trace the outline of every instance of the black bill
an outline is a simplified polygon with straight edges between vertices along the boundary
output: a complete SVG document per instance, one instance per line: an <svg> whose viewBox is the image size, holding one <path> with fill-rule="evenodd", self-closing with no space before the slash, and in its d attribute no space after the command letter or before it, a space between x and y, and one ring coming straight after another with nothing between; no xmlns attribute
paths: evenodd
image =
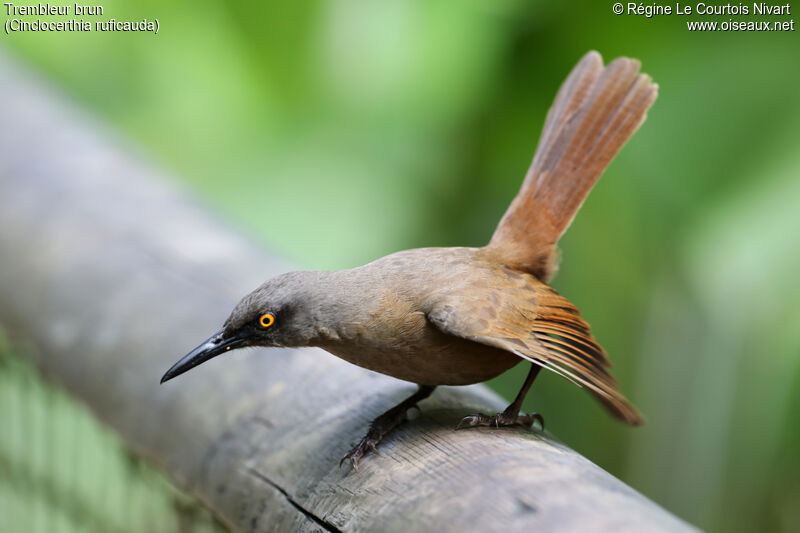
<svg viewBox="0 0 800 533"><path fill-rule="evenodd" d="M173 365L164 375L159 383L163 383L179 375L184 373L216 356L228 351L244 346L244 340L235 336L223 340L223 330L220 330Z"/></svg>

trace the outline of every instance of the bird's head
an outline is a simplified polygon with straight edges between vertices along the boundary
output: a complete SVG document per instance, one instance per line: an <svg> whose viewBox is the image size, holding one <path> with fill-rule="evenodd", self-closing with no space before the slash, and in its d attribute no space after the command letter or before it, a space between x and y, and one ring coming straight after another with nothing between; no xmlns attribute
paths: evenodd
<svg viewBox="0 0 800 533"><path fill-rule="evenodd" d="M163 383L219 355L238 348L249 347L279 347L307 345L314 332L314 325L305 296L308 291L307 282L310 272L291 272L271 279L243 298L235 307L221 329L182 358L169 369L160 380Z"/></svg>

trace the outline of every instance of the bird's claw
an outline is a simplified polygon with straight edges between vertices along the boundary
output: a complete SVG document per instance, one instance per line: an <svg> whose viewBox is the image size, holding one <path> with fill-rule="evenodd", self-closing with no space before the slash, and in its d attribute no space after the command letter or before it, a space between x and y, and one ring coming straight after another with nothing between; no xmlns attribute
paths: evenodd
<svg viewBox="0 0 800 533"><path fill-rule="evenodd" d="M466 416L462 418L456 427L456 429L462 429L468 427L473 427L481 425L489 425L489 420L491 417L481 414L472 414Z"/></svg>
<svg viewBox="0 0 800 533"><path fill-rule="evenodd" d="M543 418L539 413L525 414L510 414L503 412L495 415L473 414L465 416L458 424L456 429L481 426L500 428L498 427L517 426L532 427L535 421L538 421L542 430L544 430L544 422Z"/></svg>
<svg viewBox="0 0 800 533"><path fill-rule="evenodd" d="M378 455L377 445L380 439L376 439L373 435L368 434L342 458L339 463L339 467L341 468L345 461L349 460L353 469L357 472L361 458L371 450L373 452Z"/></svg>

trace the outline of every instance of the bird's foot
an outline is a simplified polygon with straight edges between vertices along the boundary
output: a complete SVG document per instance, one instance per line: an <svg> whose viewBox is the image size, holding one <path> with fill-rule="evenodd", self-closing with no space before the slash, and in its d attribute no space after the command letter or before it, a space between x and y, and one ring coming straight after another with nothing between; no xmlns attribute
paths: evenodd
<svg viewBox="0 0 800 533"><path fill-rule="evenodd" d="M383 434L379 431L375 430L373 421L373 425L363 439L347 453L340 461L339 466L341 467L344 462L349 460L354 470L358 472L358 466L362 457L370 451L372 451L376 454L378 454L377 446L380 442L385 434Z"/></svg>
<svg viewBox="0 0 800 533"><path fill-rule="evenodd" d="M465 416L459 423L455 429L459 429L482 426L500 428L498 427L515 426L532 427L535 421L538 421L542 430L544 430L544 422L543 418L539 413L523 414L506 411L495 415L473 414Z"/></svg>
<svg viewBox="0 0 800 533"><path fill-rule="evenodd" d="M416 407L417 403L431 394L435 387L431 386L420 386L419 390L413 395L375 419L371 424L369 430L363 439L340 460L340 468L344 462L349 460L354 470L358 471L358 466L362 457L371 451L378 453L377 446L386 435L399 425L406 420L408 408Z"/></svg>

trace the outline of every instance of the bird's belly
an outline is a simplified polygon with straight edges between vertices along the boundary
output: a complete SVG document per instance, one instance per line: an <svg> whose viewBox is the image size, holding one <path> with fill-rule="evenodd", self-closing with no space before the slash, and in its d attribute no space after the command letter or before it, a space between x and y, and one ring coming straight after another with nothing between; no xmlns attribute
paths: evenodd
<svg viewBox="0 0 800 533"><path fill-rule="evenodd" d="M423 385L465 385L486 381L506 371L522 360L518 357L506 351L436 332L413 340L406 339L401 343L382 343L378 346L367 343L331 343L320 347L345 360L362 367L400 379Z"/></svg>

